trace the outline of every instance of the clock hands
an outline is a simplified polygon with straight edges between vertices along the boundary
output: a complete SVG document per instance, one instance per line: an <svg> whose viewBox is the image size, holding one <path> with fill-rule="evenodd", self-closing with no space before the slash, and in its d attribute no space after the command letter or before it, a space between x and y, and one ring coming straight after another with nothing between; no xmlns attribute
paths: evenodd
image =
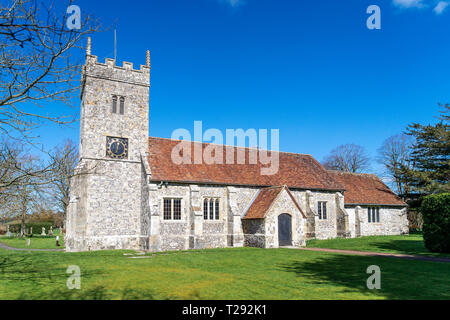
<svg viewBox="0 0 450 320"><path fill-rule="evenodd" d="M128 141L122 141L118 139L111 139L109 146L109 150L108 152L112 158L123 159L127 157L127 153Z"/></svg>

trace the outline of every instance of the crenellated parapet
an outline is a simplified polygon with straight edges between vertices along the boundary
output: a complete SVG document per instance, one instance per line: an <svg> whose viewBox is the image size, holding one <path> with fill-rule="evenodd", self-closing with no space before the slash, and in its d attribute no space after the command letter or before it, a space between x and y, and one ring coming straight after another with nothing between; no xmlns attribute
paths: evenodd
<svg viewBox="0 0 450 320"><path fill-rule="evenodd" d="M140 65L140 69L135 69L133 63L124 61L121 66L117 65L115 60L110 58L106 58L104 63L98 62L98 56L92 55L91 40L89 37L86 52L86 62L82 71L82 93L83 95L84 85L86 81L86 77L91 77L104 80L121 82L141 86L150 87L150 72L151 68L150 61L150 51L147 51L146 56L146 65Z"/></svg>
<svg viewBox="0 0 450 320"><path fill-rule="evenodd" d="M150 86L150 71L151 67L146 65L141 65L139 70L133 68L133 63L124 61L121 67L116 65L116 61L110 58L106 58L104 63L98 62L98 57L93 55L86 56L86 63L83 70L83 77L88 76L115 81L120 81L138 85Z"/></svg>

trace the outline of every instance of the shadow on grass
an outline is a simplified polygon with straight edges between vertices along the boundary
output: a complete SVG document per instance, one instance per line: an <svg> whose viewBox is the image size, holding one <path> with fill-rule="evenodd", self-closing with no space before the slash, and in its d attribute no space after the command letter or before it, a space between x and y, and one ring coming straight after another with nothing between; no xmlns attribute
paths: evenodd
<svg viewBox="0 0 450 320"><path fill-rule="evenodd" d="M30 292L22 293L16 300L156 300L157 298L152 290L146 290L126 288L118 290L109 289L103 286L97 286L92 288L76 290L62 289L55 290L48 292Z"/></svg>
<svg viewBox="0 0 450 320"><path fill-rule="evenodd" d="M340 287L336 293L324 291L323 296L316 298L325 299L337 299L343 294L355 293L357 297L366 296L370 298L399 299L448 299L450 287L445 282L449 283L450 275L445 269L449 266L442 263L411 261L389 258L372 257L330 254L326 256L306 261L294 261L280 266L283 271L292 272L305 279L313 285L328 286L332 289ZM367 288L367 280L372 275L367 273L367 267L377 265L381 270L381 290L371 290Z"/></svg>
<svg viewBox="0 0 450 320"><path fill-rule="evenodd" d="M373 246L384 251L396 252L406 254L432 254L424 246L423 240L391 240L388 242L378 243Z"/></svg>
<svg viewBox="0 0 450 320"><path fill-rule="evenodd" d="M0 257L0 280L5 281L23 281L27 283L40 284L47 284L50 282L60 281L65 281L69 275L66 273L67 269L44 259L37 261L33 260L33 256L13 255L10 256ZM102 274L102 270L91 270L83 273L83 277L88 279Z"/></svg>
<svg viewBox="0 0 450 320"><path fill-rule="evenodd" d="M428 250L425 246L423 240L391 240L391 241L380 243L373 245L378 249L382 250L384 252L393 252L405 254L418 255L437 257L443 257L447 258L450 257L450 254L440 253L434 253Z"/></svg>
<svg viewBox="0 0 450 320"><path fill-rule="evenodd" d="M54 262L53 263L45 259L37 261L32 256L28 256L10 255L12 256L0 257L0 281L6 283L11 283L20 286L21 291L16 295L12 294L11 298L18 300L126 300L152 300L159 299L152 290L126 287L127 288L109 288L101 285L89 286L85 285L92 279L101 277L105 273L101 270L83 270L81 278L81 290L71 290L67 288L67 280L70 274L65 273L67 269Z"/></svg>

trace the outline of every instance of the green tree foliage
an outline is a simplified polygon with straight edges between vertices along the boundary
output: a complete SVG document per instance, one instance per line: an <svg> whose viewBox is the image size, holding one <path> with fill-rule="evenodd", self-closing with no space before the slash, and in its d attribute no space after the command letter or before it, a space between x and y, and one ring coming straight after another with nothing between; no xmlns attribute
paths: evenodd
<svg viewBox="0 0 450 320"><path fill-rule="evenodd" d="M411 158L413 165L411 168L403 167L404 174L411 183L412 191L422 194L430 194L446 192L450 192L449 182L450 178L450 133L449 129L450 107L448 104L444 106L440 105L443 109L439 118L441 121L434 125L423 125L416 123L409 125L406 133L415 138L415 142L412 147Z"/></svg>
<svg viewBox="0 0 450 320"><path fill-rule="evenodd" d="M445 194L427 196L423 201L421 207L421 211L423 215L424 223L423 228L425 245L430 251L440 253L450 253L450 193L443 193Z"/></svg>

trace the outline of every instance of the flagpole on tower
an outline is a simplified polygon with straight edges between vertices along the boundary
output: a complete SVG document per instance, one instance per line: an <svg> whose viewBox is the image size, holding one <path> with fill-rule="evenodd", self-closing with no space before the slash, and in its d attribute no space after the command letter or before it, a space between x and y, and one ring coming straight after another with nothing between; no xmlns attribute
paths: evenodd
<svg viewBox="0 0 450 320"><path fill-rule="evenodd" d="M114 58L115 62L117 58L117 38L116 29L114 29Z"/></svg>

